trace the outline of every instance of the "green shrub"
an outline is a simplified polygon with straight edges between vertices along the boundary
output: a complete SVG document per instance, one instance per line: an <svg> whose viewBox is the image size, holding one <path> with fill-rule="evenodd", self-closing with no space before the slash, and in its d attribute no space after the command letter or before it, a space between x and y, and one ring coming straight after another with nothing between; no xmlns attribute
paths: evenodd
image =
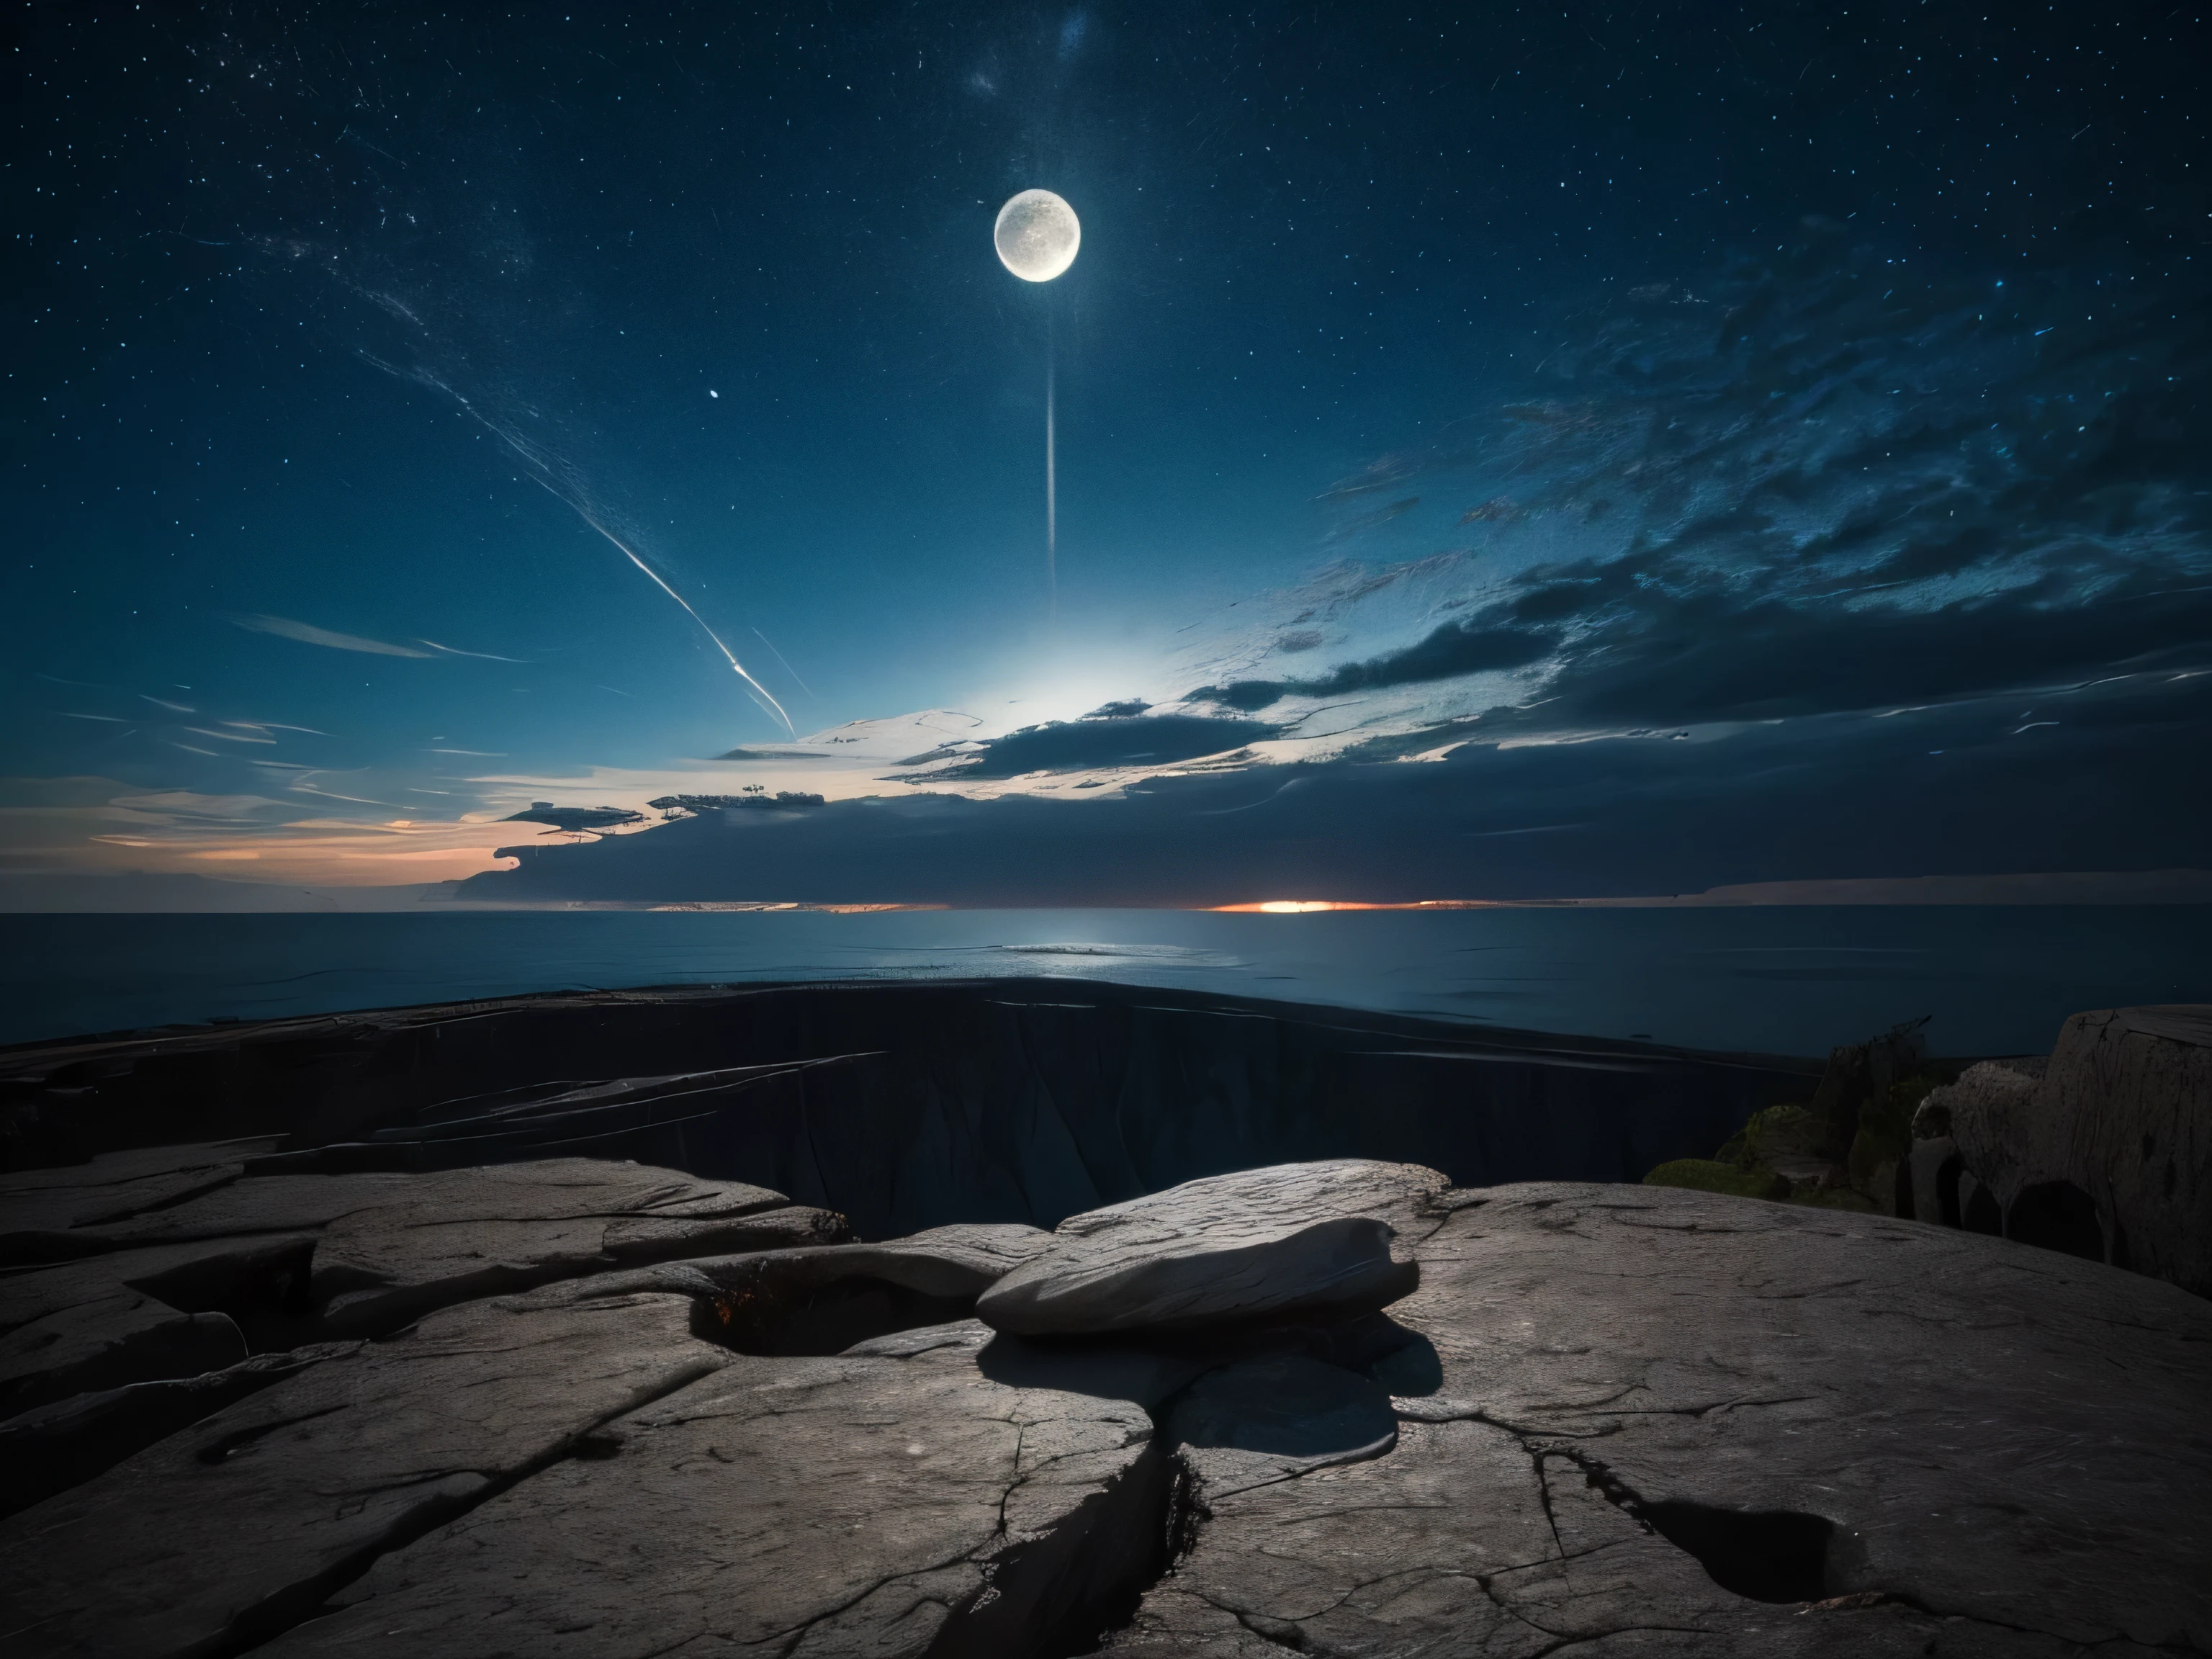
<svg viewBox="0 0 2212 1659"><path fill-rule="evenodd" d="M1711 1192L1755 1198L1779 1200L1789 1197L1789 1183L1769 1172L1746 1170L1733 1164L1705 1159L1685 1158L1662 1164L1644 1176L1644 1184Z"/></svg>
<svg viewBox="0 0 2212 1659"><path fill-rule="evenodd" d="M1827 1125L1802 1105L1786 1103L1753 1114L1741 1133L1746 1150L1738 1161L1746 1168L1756 1167L1778 1157L1817 1155L1827 1133Z"/></svg>
<svg viewBox="0 0 2212 1659"><path fill-rule="evenodd" d="M1861 1108L1857 1131L1850 1150L1846 1165L1853 1185L1864 1191L1881 1164L1904 1161L1911 1155L1912 1117L1927 1094L1942 1080L1928 1073L1917 1073L1893 1084L1884 1095L1866 1102Z"/></svg>

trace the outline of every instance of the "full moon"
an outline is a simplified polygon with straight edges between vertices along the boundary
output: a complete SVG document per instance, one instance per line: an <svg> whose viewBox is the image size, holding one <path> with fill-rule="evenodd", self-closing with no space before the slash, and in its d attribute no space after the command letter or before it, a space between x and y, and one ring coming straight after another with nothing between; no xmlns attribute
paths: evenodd
<svg viewBox="0 0 2212 1659"><path fill-rule="evenodd" d="M1080 242L1080 223L1066 201L1050 191L1030 188L1011 198L1000 210L994 225L994 240L997 252L1006 268L1019 278L1034 283L1049 282L1064 273L1075 259Z"/></svg>

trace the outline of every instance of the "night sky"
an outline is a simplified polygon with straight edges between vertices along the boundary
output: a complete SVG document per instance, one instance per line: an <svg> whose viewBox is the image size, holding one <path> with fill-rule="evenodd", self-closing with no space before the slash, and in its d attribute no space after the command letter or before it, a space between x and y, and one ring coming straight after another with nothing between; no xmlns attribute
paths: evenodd
<svg viewBox="0 0 2212 1659"><path fill-rule="evenodd" d="M1804 878L2212 866L2212 171L2201 5L892 8L36 5L14 14L9 123L1 873L168 872L297 884L407 884L468 876L541 826L497 823L534 800L617 807L757 786L826 795L814 811L695 818L561 853L537 879L621 896L1049 902L1593 896ZM1059 191L1082 217L1082 254L1057 283L1024 284L992 252L998 205L1027 187ZM1057 567L1046 562L1047 372L1056 425Z"/></svg>

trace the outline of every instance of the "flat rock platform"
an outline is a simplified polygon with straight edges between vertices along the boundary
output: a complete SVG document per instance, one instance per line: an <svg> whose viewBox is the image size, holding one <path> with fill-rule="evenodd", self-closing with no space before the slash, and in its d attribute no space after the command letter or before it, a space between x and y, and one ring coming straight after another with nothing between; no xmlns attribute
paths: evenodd
<svg viewBox="0 0 2212 1659"><path fill-rule="evenodd" d="M0 1278L21 1411L1 1425L0 1649L12 1656L1273 1656L2142 1655L2212 1650L2212 1306L2170 1284L2015 1242L1914 1223L1676 1189L1579 1182L1461 1187L1421 1166L1345 1158L1206 1178L1041 1228L1002 1222L860 1243L836 1212L638 1163L569 1158L427 1174L249 1174L118 1222L93 1205L106 1249ZM185 1194L235 1150L200 1144L116 1165L116 1180ZM209 1328L232 1332L239 1357L193 1375Z"/></svg>

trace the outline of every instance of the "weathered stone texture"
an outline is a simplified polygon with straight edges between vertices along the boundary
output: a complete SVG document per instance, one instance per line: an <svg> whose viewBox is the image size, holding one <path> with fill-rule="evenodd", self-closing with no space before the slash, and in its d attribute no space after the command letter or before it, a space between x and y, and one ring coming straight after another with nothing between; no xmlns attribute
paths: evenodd
<svg viewBox="0 0 2212 1659"><path fill-rule="evenodd" d="M2169 1286L2047 1252L1896 1222L1667 1189L1534 1185L1492 1190L1422 1245L1423 1285L1392 1314L1435 1345L1441 1380L1431 1392L1397 1399L1401 1438L1392 1453L1212 1498L1193 1553L1149 1594L1115 1654L1261 1653L1251 1639L1316 1652L1538 1655L1573 1642L1610 1653L1918 1652L2059 1653L2094 1643L2112 1652L2204 1646L2212 1638L2212 1601L2199 1568L2212 1546L2212 1450L2191 1425L2212 1392L2212 1309ZM1801 1604L1854 1595L1867 1603L1798 1615Z"/></svg>
<svg viewBox="0 0 2212 1659"><path fill-rule="evenodd" d="M300 1627L267 1650L273 1655L355 1654L367 1648L473 1659L490 1652L613 1656L692 1652L830 1655L1018 1655L1048 1650L1057 1632L1080 1638L1111 1590L1157 1568L1167 1474L1145 1410L1125 1401L994 1384L976 1374L973 1341L898 1358L745 1360L603 1429L595 1456L566 1462L379 1564L335 1616Z"/></svg>
<svg viewBox="0 0 2212 1659"><path fill-rule="evenodd" d="M677 1297L633 1297L582 1309L525 1310L484 1303L434 1316L405 1335L307 1370L175 1434L88 1483L0 1522L0 1628L9 1630L11 1656L99 1654L111 1659L190 1653L207 1645L240 1646L294 1625L377 1558L574 1449L594 1430L720 1368L730 1355L688 1334L689 1305Z"/></svg>

